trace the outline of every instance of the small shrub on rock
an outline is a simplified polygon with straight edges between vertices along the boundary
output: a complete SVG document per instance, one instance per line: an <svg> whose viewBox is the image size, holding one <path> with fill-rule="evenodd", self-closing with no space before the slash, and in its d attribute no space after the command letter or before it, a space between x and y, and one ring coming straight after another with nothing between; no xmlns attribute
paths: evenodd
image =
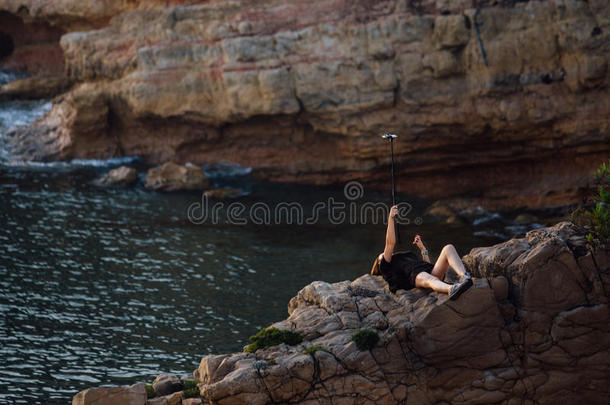
<svg viewBox="0 0 610 405"><path fill-rule="evenodd" d="M370 350L376 345L379 340L379 337L376 332L371 329L361 329L352 334L351 340L355 342L360 351Z"/></svg>
<svg viewBox="0 0 610 405"><path fill-rule="evenodd" d="M200 396L200 392L196 381L192 380L185 380L184 383L183 398L191 398L198 397Z"/></svg>
<svg viewBox="0 0 610 405"><path fill-rule="evenodd" d="M597 187L597 194L590 197L590 209L580 208L572 213L572 221L577 224L587 226L591 231L586 236L587 242L593 247L606 244L610 236L610 159L607 163L605 162L598 168L594 174L595 183Z"/></svg>
<svg viewBox="0 0 610 405"><path fill-rule="evenodd" d="M148 384L146 384L145 388L146 390L147 398L154 398L156 395L156 393L153 388L152 385Z"/></svg>
<svg viewBox="0 0 610 405"><path fill-rule="evenodd" d="M322 351L327 352L329 351L325 348L321 346L317 345L312 345L303 350L303 353L312 355L317 351Z"/></svg>
<svg viewBox="0 0 610 405"><path fill-rule="evenodd" d="M253 353L260 349L263 349L283 343L290 345L295 345L301 343L304 337L300 333L277 329L272 327L263 329L256 334L250 337L251 344L246 347L245 351L249 353Z"/></svg>

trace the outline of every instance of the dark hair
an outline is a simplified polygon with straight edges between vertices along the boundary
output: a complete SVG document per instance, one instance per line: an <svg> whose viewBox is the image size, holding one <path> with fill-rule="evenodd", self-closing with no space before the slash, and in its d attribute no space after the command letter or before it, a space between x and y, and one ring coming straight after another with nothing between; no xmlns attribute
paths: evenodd
<svg viewBox="0 0 610 405"><path fill-rule="evenodd" d="M378 255L374 261L373 266L370 272L371 275L379 275L380 273L380 258Z"/></svg>

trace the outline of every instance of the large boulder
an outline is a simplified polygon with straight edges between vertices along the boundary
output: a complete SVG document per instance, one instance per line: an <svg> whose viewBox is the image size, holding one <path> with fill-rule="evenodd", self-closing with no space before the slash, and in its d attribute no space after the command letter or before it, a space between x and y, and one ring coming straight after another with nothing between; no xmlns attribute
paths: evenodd
<svg viewBox="0 0 610 405"><path fill-rule="evenodd" d="M194 190L201 190L208 186L208 181L200 167L192 165L179 165L172 162L168 162L163 165L149 170L146 179L145 187L151 189L161 191Z"/></svg>
<svg viewBox="0 0 610 405"><path fill-rule="evenodd" d="M137 169L126 166L120 166L120 167L110 170L107 174L93 182L98 185L121 186L128 185L134 182L137 178Z"/></svg>
<svg viewBox="0 0 610 405"><path fill-rule="evenodd" d="M279 345L252 354L212 355L204 357L194 374L201 382L201 394L214 403L361 403L393 404L474 403L580 403L605 404L610 393L610 323L607 292L610 286L609 252L604 250L593 253L583 248L584 234L569 222L530 232L525 238L512 240L492 247L475 249L463 259L475 276L474 286L455 301L448 300L446 295L418 289L391 294L382 278L365 275L352 282L328 283L317 281L303 288L288 304L289 318L271 326L302 333L305 340L297 346ZM374 330L381 339L371 350L360 351L350 338L355 331L366 328ZM319 346L319 350L305 353L304 348Z"/></svg>
<svg viewBox="0 0 610 405"><path fill-rule="evenodd" d="M107 387L91 388L81 391L73 397L72 405L145 405L147 400L146 388L144 383L138 383L131 386L115 387Z"/></svg>
<svg viewBox="0 0 610 405"><path fill-rule="evenodd" d="M157 395L163 396L171 394L178 391L182 390L183 384L177 376L173 374L161 374L156 377L152 384L152 386Z"/></svg>
<svg viewBox="0 0 610 405"><path fill-rule="evenodd" d="M610 313L608 304L610 287L610 250L602 249L592 252L585 247L583 232L570 223L564 222L552 227L529 232L525 237L486 248L475 248L462 259L474 276L474 286L453 302L445 295L421 289L391 293L382 277L364 275L355 280L332 283L316 281L304 287L288 304L289 317L270 326L301 333L303 342L295 345L282 344L251 352L204 356L193 376L199 381L200 395L213 404L261 404L284 403L321 404L346 403L405 404L470 403L606 404L610 394ZM364 330L372 331L380 339L369 348L360 348L352 339L352 334Z"/></svg>
<svg viewBox="0 0 610 405"><path fill-rule="evenodd" d="M324 403L332 401L351 403L362 401L391 404L407 400L407 390L416 388L417 374L428 368L469 370L468 378L483 374L484 370L509 366L501 338L502 319L493 293L486 279L476 280L475 285L458 300L451 302L446 294L437 294L418 289L391 294L382 278L365 275L354 281L331 284L317 281L304 288L289 303L289 318L271 326L278 328L298 331L304 335L306 341L296 346L281 345L251 354L240 353L227 356L205 356L195 374L203 383L200 393L213 402L256 403L320 401ZM352 334L360 329L372 329L381 338L372 350L361 351L351 339ZM456 395L464 387L457 381L444 387L448 395ZM314 346L324 348L306 355L304 349Z"/></svg>
<svg viewBox="0 0 610 405"><path fill-rule="evenodd" d="M182 405L182 392L174 392L174 393L149 399L146 403L146 405Z"/></svg>

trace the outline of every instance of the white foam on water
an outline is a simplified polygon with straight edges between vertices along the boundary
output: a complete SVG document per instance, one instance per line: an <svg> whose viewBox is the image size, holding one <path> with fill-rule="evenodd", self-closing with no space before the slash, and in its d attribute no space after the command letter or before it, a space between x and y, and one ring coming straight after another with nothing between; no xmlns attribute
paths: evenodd
<svg viewBox="0 0 610 405"><path fill-rule="evenodd" d="M473 225L476 226L491 222L491 221L502 220L502 216L498 213L493 212L491 213L486 213L488 214L477 218L473 221Z"/></svg>
<svg viewBox="0 0 610 405"><path fill-rule="evenodd" d="M24 78L28 76L26 72L19 71L0 69L0 86L1 86L10 82L13 81Z"/></svg>
<svg viewBox="0 0 610 405"><path fill-rule="evenodd" d="M17 128L29 125L37 119L41 117L51 109L52 103L46 100L16 100L10 101L0 102L0 136L4 136L8 132Z"/></svg>
<svg viewBox="0 0 610 405"><path fill-rule="evenodd" d="M139 160L139 157L135 156L126 156L124 157L116 157L105 159L73 159L69 161L64 161L44 162L11 160L3 163L5 166L16 167L39 168L45 169L49 168L58 169L67 169L90 168L103 167L118 166L132 163Z"/></svg>
<svg viewBox="0 0 610 405"><path fill-rule="evenodd" d="M203 167L204 174L209 178L234 177L239 176L243 176L251 173L252 168L247 166L243 166L239 164L230 162L221 162L219 163L213 163L205 165Z"/></svg>
<svg viewBox="0 0 610 405"><path fill-rule="evenodd" d="M0 161L6 161L10 160L11 156L6 143L6 134L18 128L27 126L45 114L51 109L52 103L46 100L16 100L10 101L0 102Z"/></svg>
<svg viewBox="0 0 610 405"><path fill-rule="evenodd" d="M11 101L0 102L0 162L3 166L7 166L21 168L36 168L45 169L49 168L58 169L69 169L103 167L115 166L132 163L138 159L134 156L118 157L106 159L74 159L70 161L43 162L20 160L11 155L6 144L6 135L13 130L30 125L37 119L43 116L52 108L52 102L47 100L13 100ZM7 75L5 71L0 71L0 83L4 74Z"/></svg>

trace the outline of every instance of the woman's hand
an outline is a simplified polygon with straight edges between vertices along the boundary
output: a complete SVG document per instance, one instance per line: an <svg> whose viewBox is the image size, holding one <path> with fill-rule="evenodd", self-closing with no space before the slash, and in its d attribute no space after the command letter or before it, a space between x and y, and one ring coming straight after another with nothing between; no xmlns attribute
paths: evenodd
<svg viewBox="0 0 610 405"><path fill-rule="evenodd" d="M389 218L394 218L397 214L398 216L398 209L397 205L395 205L391 207L389 215Z"/></svg>
<svg viewBox="0 0 610 405"><path fill-rule="evenodd" d="M418 247L420 251L425 251L426 249L421 239L420 235L415 235L415 237L413 243L414 244Z"/></svg>

